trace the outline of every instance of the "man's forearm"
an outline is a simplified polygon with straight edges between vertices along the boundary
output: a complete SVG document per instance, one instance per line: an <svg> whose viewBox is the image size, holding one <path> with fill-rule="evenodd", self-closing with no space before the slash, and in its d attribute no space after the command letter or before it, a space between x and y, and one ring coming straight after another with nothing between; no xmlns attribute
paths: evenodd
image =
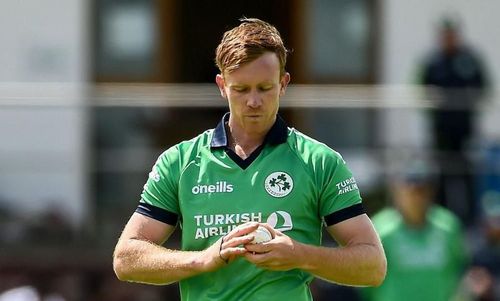
<svg viewBox="0 0 500 301"><path fill-rule="evenodd" d="M382 248L376 245L362 243L336 248L312 246L298 243L296 249L299 256L300 268L309 272L318 277L329 281L347 285L358 286L377 286L381 284L385 277L386 269L386 259Z"/></svg>
<svg viewBox="0 0 500 301"><path fill-rule="evenodd" d="M205 260L206 251L191 252L187 251L170 250L147 241L135 239L127 239L118 244L113 257L113 265L116 275L120 280L160 285L172 283L209 270Z"/></svg>

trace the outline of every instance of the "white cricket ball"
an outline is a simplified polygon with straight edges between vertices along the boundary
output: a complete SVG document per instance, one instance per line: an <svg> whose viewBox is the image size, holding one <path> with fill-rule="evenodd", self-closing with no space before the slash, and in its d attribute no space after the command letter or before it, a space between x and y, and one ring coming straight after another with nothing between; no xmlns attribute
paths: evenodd
<svg viewBox="0 0 500 301"><path fill-rule="evenodd" d="M273 239L271 232L265 227L263 226L259 226L255 231L250 234L254 235L254 239L249 243L251 244L258 244L262 243L267 242Z"/></svg>

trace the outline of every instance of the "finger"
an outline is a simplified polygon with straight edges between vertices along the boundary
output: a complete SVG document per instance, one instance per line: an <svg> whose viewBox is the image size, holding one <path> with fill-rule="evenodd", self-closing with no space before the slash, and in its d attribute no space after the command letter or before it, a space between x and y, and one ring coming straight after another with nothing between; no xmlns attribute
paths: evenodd
<svg viewBox="0 0 500 301"><path fill-rule="evenodd" d="M243 236L239 236L228 239L226 236L223 240L222 245L223 250L225 248L235 247L240 245L244 245L249 243L254 239L254 235L245 235Z"/></svg>
<svg viewBox="0 0 500 301"><path fill-rule="evenodd" d="M247 252L244 256L246 260L252 263L256 266L264 269L278 271L283 271L288 270L291 268L278 262L271 260L267 254L254 254L251 252Z"/></svg>
<svg viewBox="0 0 500 301"><path fill-rule="evenodd" d="M286 235L281 232L282 231L276 230L274 230L275 237L280 236L284 236Z"/></svg>
<svg viewBox="0 0 500 301"><path fill-rule="evenodd" d="M226 260L230 261L236 257L237 256L241 256L247 253L247 251L245 248L239 247L235 247L233 248L229 248L221 250L221 255L224 260Z"/></svg>
<svg viewBox="0 0 500 301"><path fill-rule="evenodd" d="M267 260L267 256L265 253L261 253L251 252L247 250L247 251L244 255L245 258L249 261L257 265L261 265Z"/></svg>
<svg viewBox="0 0 500 301"><path fill-rule="evenodd" d="M225 237L225 240L229 240L235 237L242 236L250 233L254 231L258 228L259 224L260 223L254 222L249 222L238 226L227 234Z"/></svg>
<svg viewBox="0 0 500 301"><path fill-rule="evenodd" d="M244 245L245 249L250 252L261 253L266 253L272 250L271 246L270 245L265 243L260 243L262 244L248 244Z"/></svg>

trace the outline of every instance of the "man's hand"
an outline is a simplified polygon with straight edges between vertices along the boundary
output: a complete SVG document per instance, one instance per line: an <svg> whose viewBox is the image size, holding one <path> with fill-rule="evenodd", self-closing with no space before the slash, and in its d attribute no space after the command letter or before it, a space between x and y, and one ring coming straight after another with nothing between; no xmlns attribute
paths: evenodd
<svg viewBox="0 0 500 301"><path fill-rule="evenodd" d="M260 223L252 222L248 222L237 227L224 236L206 250L210 254L209 256L211 264L210 270L213 270L223 265L232 261L238 256L242 256L248 251L243 246L252 241L254 237L251 233L257 229Z"/></svg>
<svg viewBox="0 0 500 301"><path fill-rule="evenodd" d="M300 257L300 244L281 232L273 229L269 225L261 224L273 232L274 239L264 243L258 244L246 244L245 248L248 252L245 253L245 258L259 267L271 270L282 271L293 269L299 267L298 260Z"/></svg>

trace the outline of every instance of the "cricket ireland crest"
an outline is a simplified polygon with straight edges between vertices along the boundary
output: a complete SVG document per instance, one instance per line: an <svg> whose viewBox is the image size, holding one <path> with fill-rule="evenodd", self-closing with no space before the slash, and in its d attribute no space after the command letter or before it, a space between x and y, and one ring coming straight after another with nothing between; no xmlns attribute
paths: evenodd
<svg viewBox="0 0 500 301"><path fill-rule="evenodd" d="M265 186L264 184L266 190L271 196L279 198L283 197L287 195L292 191L293 187L293 181L290 175L281 171L271 173L265 180Z"/></svg>

